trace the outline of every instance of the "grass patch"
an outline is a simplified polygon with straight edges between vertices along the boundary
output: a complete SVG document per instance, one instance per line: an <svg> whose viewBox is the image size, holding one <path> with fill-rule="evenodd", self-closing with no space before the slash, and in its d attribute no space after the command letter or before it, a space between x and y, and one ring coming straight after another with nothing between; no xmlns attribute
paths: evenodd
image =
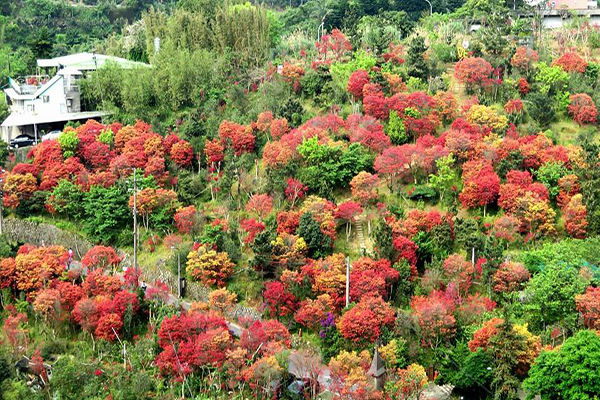
<svg viewBox="0 0 600 400"><path fill-rule="evenodd" d="M255 272L246 268L242 269L238 269L228 283L227 288L229 291L237 294L239 304L246 306L258 308L262 305L262 297L263 283L262 278Z"/></svg>
<svg viewBox="0 0 600 400"><path fill-rule="evenodd" d="M25 219L28 221L39 223L44 223L56 226L59 229L85 237L82 233L81 226L73 221L57 218L47 215L37 215L33 216L30 216Z"/></svg>
<svg viewBox="0 0 600 400"><path fill-rule="evenodd" d="M172 250L160 244L161 245L157 245L154 252L144 251L138 253L138 262L143 269L155 270L159 269L160 265L165 265L166 269L166 264L171 257L172 253ZM181 260L182 264L182 269L185 269L185 260ZM133 252L133 248L127 251L132 254Z"/></svg>
<svg viewBox="0 0 600 400"><path fill-rule="evenodd" d="M574 121L570 120L562 120L551 125L549 129L553 132L552 139L556 141L556 144L563 145L575 144L578 135L581 129Z"/></svg>
<svg viewBox="0 0 600 400"><path fill-rule="evenodd" d="M357 259L361 256L360 251L360 245L357 238L355 230L353 230L349 241L346 240L346 236L345 232L339 233L338 232L337 239L334 244L333 253L343 253L350 257L350 259Z"/></svg>

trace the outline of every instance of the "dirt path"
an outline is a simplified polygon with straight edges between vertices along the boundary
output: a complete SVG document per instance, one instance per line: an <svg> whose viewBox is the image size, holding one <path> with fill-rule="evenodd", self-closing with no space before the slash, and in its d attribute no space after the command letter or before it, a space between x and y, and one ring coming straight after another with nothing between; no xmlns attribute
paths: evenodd
<svg viewBox="0 0 600 400"><path fill-rule="evenodd" d="M460 104L461 104L469 99L469 96L465 93L464 86L457 81L454 75L454 70L457 63L452 63L446 68L445 73L448 77L449 82L449 86L448 91L452 93L456 98Z"/></svg>

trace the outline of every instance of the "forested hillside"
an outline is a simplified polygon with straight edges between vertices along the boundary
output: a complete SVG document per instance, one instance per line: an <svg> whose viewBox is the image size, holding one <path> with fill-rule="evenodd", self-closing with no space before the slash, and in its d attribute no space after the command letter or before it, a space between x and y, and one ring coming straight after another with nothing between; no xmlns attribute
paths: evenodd
<svg viewBox="0 0 600 400"><path fill-rule="evenodd" d="M82 98L89 107L110 112L102 119L67 125L57 139L44 141L23 154L9 152L2 175L4 232L0 237L1 334L0 339L0 391L6 399L274 398L397 399L595 399L600 391L600 288L600 146L598 131L600 29L584 17L566 14L561 29L540 29L541 10L516 2L467 0L426 2L372 1L268 1L263 4L217 1L61 3L37 0L3 4L6 46L24 54L61 54L88 48L150 63L151 68L127 70L109 64L82 80ZM42 19L32 6L57 9ZM75 38L63 51L59 39L63 34ZM10 25L16 17L40 26Z"/></svg>

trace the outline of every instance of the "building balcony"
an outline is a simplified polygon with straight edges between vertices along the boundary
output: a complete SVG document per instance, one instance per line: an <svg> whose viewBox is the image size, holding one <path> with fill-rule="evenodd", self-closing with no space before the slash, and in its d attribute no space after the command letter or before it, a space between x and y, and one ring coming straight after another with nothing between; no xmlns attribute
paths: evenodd
<svg viewBox="0 0 600 400"><path fill-rule="evenodd" d="M19 77L13 80L15 90L20 94L26 95L35 93L39 88L50 80L50 77L47 75L29 75L27 76Z"/></svg>

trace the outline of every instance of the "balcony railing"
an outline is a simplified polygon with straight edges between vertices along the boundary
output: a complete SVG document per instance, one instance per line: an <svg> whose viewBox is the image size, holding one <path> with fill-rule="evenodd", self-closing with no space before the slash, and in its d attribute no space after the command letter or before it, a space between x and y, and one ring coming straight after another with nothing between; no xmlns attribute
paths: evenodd
<svg viewBox="0 0 600 400"><path fill-rule="evenodd" d="M19 77L14 80L18 85L19 90L20 94L32 94L40 88L43 84L47 83L51 78L47 75L29 75L27 76Z"/></svg>

